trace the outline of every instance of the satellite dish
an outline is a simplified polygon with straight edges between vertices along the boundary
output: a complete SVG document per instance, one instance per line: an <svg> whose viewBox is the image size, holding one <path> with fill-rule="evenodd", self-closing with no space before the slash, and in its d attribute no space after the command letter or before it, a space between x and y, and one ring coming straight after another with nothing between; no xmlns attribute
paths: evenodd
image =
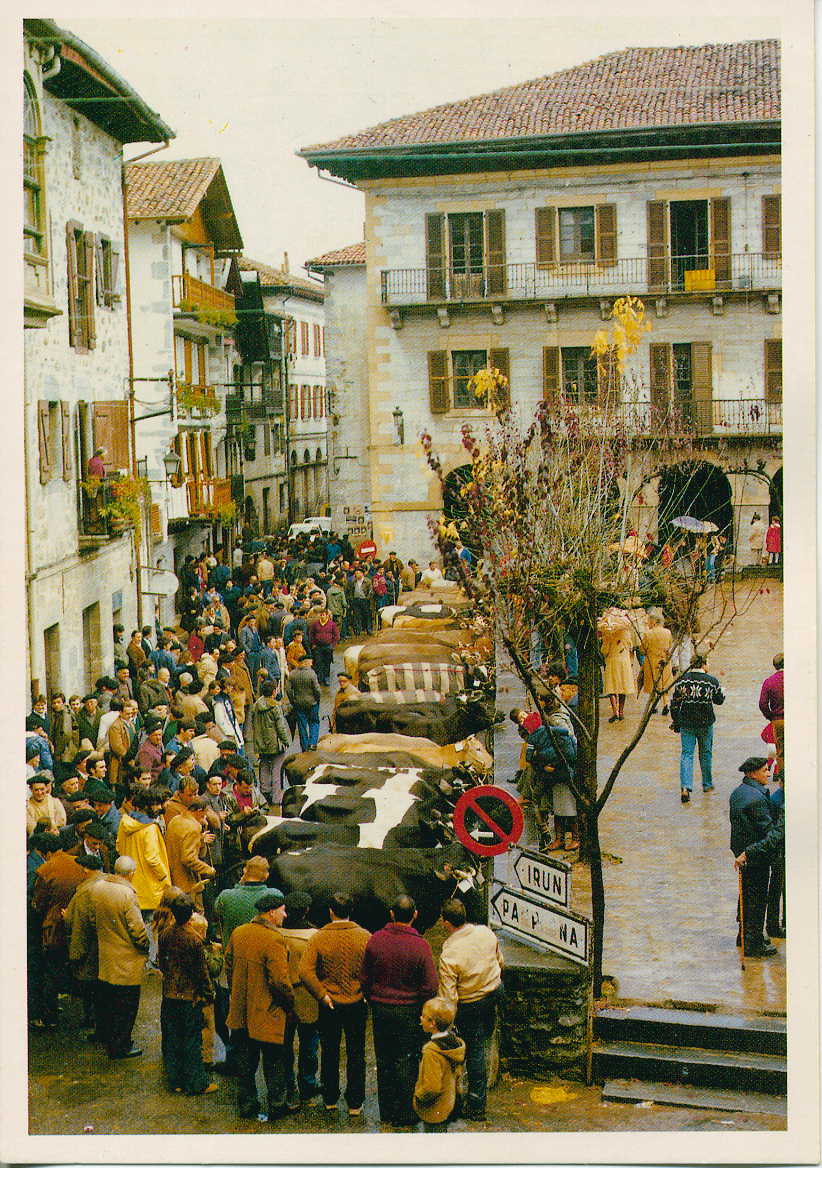
<svg viewBox="0 0 822 1181"><path fill-rule="evenodd" d="M144 593L155 595L175 595L179 588L179 582L177 576L171 571L153 568L143 568L148 571L144 586Z"/></svg>

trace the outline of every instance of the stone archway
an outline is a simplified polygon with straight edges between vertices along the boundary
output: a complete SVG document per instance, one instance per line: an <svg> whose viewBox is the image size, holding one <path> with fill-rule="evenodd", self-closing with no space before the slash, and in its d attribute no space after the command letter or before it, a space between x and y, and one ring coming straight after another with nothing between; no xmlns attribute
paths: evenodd
<svg viewBox="0 0 822 1181"><path fill-rule="evenodd" d="M732 550L735 543L733 493L729 479L721 469L707 462L694 460L670 466L661 471L658 484L658 539L661 544L668 540L676 529L670 524L674 518L685 515L712 522L725 534Z"/></svg>

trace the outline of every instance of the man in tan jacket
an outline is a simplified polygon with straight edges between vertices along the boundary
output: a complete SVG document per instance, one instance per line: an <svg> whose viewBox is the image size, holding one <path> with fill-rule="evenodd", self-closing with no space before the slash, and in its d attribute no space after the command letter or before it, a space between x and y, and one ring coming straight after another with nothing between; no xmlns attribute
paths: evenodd
<svg viewBox="0 0 822 1181"><path fill-rule="evenodd" d="M305 891L291 891L285 899L287 917L281 933L287 945L290 979L295 995L295 1023L290 1024L286 1031L287 1105L290 1111L299 1109L302 1101L308 1101L321 1090L317 1079L319 1052L319 1009L317 1000L300 978L300 967L303 954L316 929L309 921L308 912L311 905L311 896ZM294 1045L296 1035L300 1039L295 1079Z"/></svg>
<svg viewBox="0 0 822 1181"><path fill-rule="evenodd" d="M188 812L175 815L168 824L165 837L172 884L190 895L198 910L203 910L202 895L202 884L204 880L215 876L217 870L201 858L202 847L213 839L212 834L203 834L203 826L208 802L202 797L194 796L188 806Z"/></svg>
<svg viewBox="0 0 822 1181"><path fill-rule="evenodd" d="M278 890L269 890L255 899L256 918L233 929L227 948L225 960L230 990L230 1003L227 1024L237 1056L239 1114L243 1118L256 1119L260 1106L255 1079L257 1067L261 1056L267 1091L268 1121L272 1122L286 1114L287 1083L285 1038L295 1001L290 979L286 944L279 930L286 916L284 895Z"/></svg>
<svg viewBox="0 0 822 1181"><path fill-rule="evenodd" d="M140 989L149 948L149 938L131 880L137 867L130 857L120 856L114 864L114 875L99 880L91 894L92 909L91 921L96 930L98 947L98 975L100 1015L100 1035L111 1059L125 1059L139 1057L143 1051L132 1043L132 1033L139 1006Z"/></svg>
<svg viewBox="0 0 822 1181"><path fill-rule="evenodd" d="M109 781L112 786L120 786L126 782L127 758L135 738L135 720L138 710L137 701L130 699L121 703L119 716L108 729L108 741L110 753Z"/></svg>

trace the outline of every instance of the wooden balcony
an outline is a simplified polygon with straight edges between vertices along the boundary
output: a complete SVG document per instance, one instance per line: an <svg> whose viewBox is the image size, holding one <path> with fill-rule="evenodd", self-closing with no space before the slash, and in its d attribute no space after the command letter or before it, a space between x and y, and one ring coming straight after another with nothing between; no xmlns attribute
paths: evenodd
<svg viewBox="0 0 822 1181"><path fill-rule="evenodd" d="M232 504L231 483L230 478L198 477L186 480L186 489L188 513L190 517L203 517L212 518L217 516L221 510L228 508Z"/></svg>
<svg viewBox="0 0 822 1181"><path fill-rule="evenodd" d="M229 313L232 317L235 312L235 299L234 295L202 281L187 273L172 276L173 294L173 306L183 312L207 312Z"/></svg>
<svg viewBox="0 0 822 1181"><path fill-rule="evenodd" d="M782 286L781 256L747 253L718 256L673 256L622 258L609 265L578 261L541 266L531 262L477 268L469 274L445 269L410 268L381 270L381 301L386 307L397 308L419 305L467 304L556 301L579 298L614 298L627 294L657 297L714 295L780 291Z"/></svg>
<svg viewBox="0 0 822 1181"><path fill-rule="evenodd" d="M177 380L175 384L175 398L178 418L187 419L201 419L208 418L219 412L221 407L220 397L213 385L195 385L188 382Z"/></svg>

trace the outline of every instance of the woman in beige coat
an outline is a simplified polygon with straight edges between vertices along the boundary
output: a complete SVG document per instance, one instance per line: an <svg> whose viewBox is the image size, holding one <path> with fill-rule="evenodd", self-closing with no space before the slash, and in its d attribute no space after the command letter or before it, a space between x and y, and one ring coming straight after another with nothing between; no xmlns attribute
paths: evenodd
<svg viewBox="0 0 822 1181"><path fill-rule="evenodd" d="M673 640L671 631L665 626L659 614L648 613L649 626L642 637L641 644L645 657L642 668L642 691L650 695L660 691L663 705L663 714L668 714L668 692L673 682L673 676L670 657ZM656 703L651 712L657 712Z"/></svg>
<svg viewBox="0 0 822 1181"><path fill-rule="evenodd" d="M632 657L634 634L631 622L627 614L618 608L609 608L597 623L597 631L600 638L601 651L605 661L604 676L604 692L609 695L612 714L607 721L612 723L623 719L626 696L634 696L636 692L636 678Z"/></svg>

